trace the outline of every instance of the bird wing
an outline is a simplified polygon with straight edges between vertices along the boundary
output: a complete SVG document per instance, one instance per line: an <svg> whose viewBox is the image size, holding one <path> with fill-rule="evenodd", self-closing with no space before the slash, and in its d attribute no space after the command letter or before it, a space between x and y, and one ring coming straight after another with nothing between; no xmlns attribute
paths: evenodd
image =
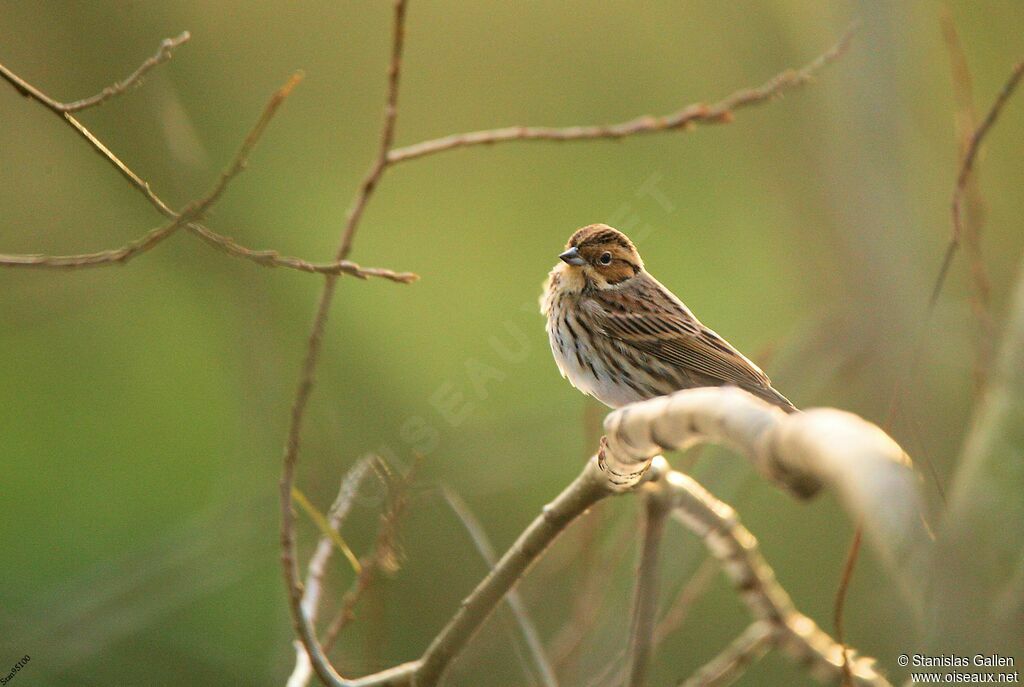
<svg viewBox="0 0 1024 687"><path fill-rule="evenodd" d="M652 278L647 278L653 283L633 294L610 290L594 294L594 307L588 309L605 335L663 362L697 372L724 383L759 390L772 387L769 378L754 364L714 332L703 325L678 300Z"/></svg>

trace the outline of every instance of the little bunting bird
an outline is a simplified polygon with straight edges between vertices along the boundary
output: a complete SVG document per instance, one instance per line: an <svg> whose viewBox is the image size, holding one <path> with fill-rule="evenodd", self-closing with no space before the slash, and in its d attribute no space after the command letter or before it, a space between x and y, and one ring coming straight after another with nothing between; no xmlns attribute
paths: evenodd
<svg viewBox="0 0 1024 687"><path fill-rule="evenodd" d="M550 345L559 370L576 388L613 408L692 387L734 385L791 413L798 409L774 388L762 370L694 316L682 301L645 270L643 261L631 241L624 234L605 224L592 224L575 231L548 277L541 300L541 312L546 316Z"/></svg>

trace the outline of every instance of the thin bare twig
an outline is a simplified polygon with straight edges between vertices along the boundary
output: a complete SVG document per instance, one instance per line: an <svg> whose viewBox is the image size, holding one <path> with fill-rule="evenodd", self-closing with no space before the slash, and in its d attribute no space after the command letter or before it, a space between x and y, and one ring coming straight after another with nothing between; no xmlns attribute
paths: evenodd
<svg viewBox="0 0 1024 687"><path fill-rule="evenodd" d="M845 630L844 625L846 601L861 547L863 528L858 522L856 527L847 552L839 582L835 595L833 611L834 629L837 641L842 648L842 673L843 687L854 687L854 679L849 662L849 651L845 639Z"/></svg>
<svg viewBox="0 0 1024 687"><path fill-rule="evenodd" d="M60 102L50 97L14 73L0 63L0 76L10 83L21 95L34 99L58 115L66 115L98 105L110 98L125 92L131 87L140 83L144 75L153 68L171 58L173 51L191 38L189 32L185 31L176 37L163 40L157 53L143 62L129 77L106 88L96 95L69 103Z"/></svg>
<svg viewBox="0 0 1024 687"><path fill-rule="evenodd" d="M308 565L303 598L303 607L311 622L315 624L319 609L323 579L335 547L331 537L325 535L321 537ZM374 457L365 455L342 478L338 494L327 515L328 527L334 532L340 531L343 522L347 516L361 483L370 470ZM295 639L296 664L287 682L285 687L305 687L312 675L312 667L307 653L299 641ZM357 574L362 569L357 566Z"/></svg>
<svg viewBox="0 0 1024 687"><path fill-rule="evenodd" d="M70 269L121 264L154 247L183 226L208 244L236 257L247 259L259 265L327 274L348 274L359 278L378 277L406 284L416 279L416 275L377 268L363 268L353 262L341 260L325 264L312 263L296 258L278 255L275 251L253 251L199 223L199 214L184 222L177 222L179 215L153 191L148 182L133 171L72 114L99 104L139 83L148 71L169 59L173 50L191 38L187 31L175 38L164 39L157 53L148 59L128 77L94 96L70 103L63 103L49 96L0 63L0 76L22 95L37 102L59 117L81 137L162 215L172 221L167 225L157 228L119 248L74 255L0 255L0 266ZM302 76L296 75L278 92L264 111L263 116L249 136L255 143L272 114Z"/></svg>
<svg viewBox="0 0 1024 687"><path fill-rule="evenodd" d="M592 458L578 477L553 501L546 506L495 565L490 572L463 601L452 618L430 644L416 666L414 684L418 687L430 687L436 684L453 658L457 655L494 608L557 536L578 517L595 503L611 494L606 477L597 464L596 458Z"/></svg>
<svg viewBox="0 0 1024 687"><path fill-rule="evenodd" d="M802 68L782 72L759 87L741 90L712 105L700 103L687 106L665 116L644 115L618 124L560 127L516 126L451 135L392 150L388 153L387 162L394 164L457 148L513 141L571 141L601 139L619 139L629 136L677 130L685 131L699 124L730 123L736 110L776 98L784 91L808 83L818 70L843 55L847 50L858 27L855 23L833 47Z"/></svg>
<svg viewBox="0 0 1024 687"><path fill-rule="evenodd" d="M681 627L688 616L693 603L702 596L710 584L717 570L715 560L710 557L706 557L687 583L683 587L672 604L656 626L653 640L656 647L662 643L669 635Z"/></svg>
<svg viewBox="0 0 1024 687"><path fill-rule="evenodd" d="M412 283L420 278L417 274L409 272L396 272L386 268L363 267L356 263L348 260L342 260L326 263L312 263L299 258L280 255L276 250L255 250L244 247L228 236L217 233L200 224L194 224L189 227L194 234L215 248L231 256L251 261L269 267L284 267L300 271L329 275L345 274L362 279L376 277L400 283Z"/></svg>
<svg viewBox="0 0 1024 687"><path fill-rule="evenodd" d="M506 596L506 600L514 616L540 675L541 681L546 687L557 687L558 681L553 669L547 657L538 632L518 592L513 588ZM462 498L448 486L442 485L441 489L444 499L463 525L477 549L489 567L493 568L497 562L497 555L482 525Z"/></svg>
<svg viewBox="0 0 1024 687"><path fill-rule="evenodd" d="M689 678L679 683L680 687L725 687L737 679L748 666L760 658L769 650L775 630L771 624L763 621L755 621L728 646L728 647Z"/></svg>
<svg viewBox="0 0 1024 687"><path fill-rule="evenodd" d="M664 479L655 478L645 491L644 501L645 514L639 564L635 589L629 659L630 665L628 683L629 687L642 687L646 685L653 647L653 639L657 616L660 582L659 558L666 522L673 505L673 497Z"/></svg>
<svg viewBox="0 0 1024 687"><path fill-rule="evenodd" d="M985 208L977 176L970 176L965 185L966 210L962 232L963 244L971 276L971 304L979 330L975 332L976 346L974 372L976 393L981 392L994 349L995 326L990 308L991 286L981 248L981 234L985 221ZM949 8L944 5L940 10L940 24L950 61L952 86L956 107L955 118L959 159L962 165L971 144L971 137L976 128L977 115L974 104L972 80L964 51Z"/></svg>
<svg viewBox="0 0 1024 687"><path fill-rule="evenodd" d="M94 96L63 105L63 111L69 113L76 112L99 105L111 98L125 93L129 88L139 85L147 72L162 63L170 59L175 49L190 39L189 31L185 31L176 37L163 40L157 53L146 60L130 75L123 80L105 88L99 93Z"/></svg>
<svg viewBox="0 0 1024 687"><path fill-rule="evenodd" d="M14 268L71 269L85 268L118 264L124 264L136 256L149 250L168 237L182 225L182 221L175 219L168 223L160 226L118 248L89 253L65 255L17 254L0 254L0 266Z"/></svg>
<svg viewBox="0 0 1024 687"><path fill-rule="evenodd" d="M381 571L395 571L398 567L397 543L400 524L409 504L409 491L418 463L402 473L395 475L383 460L379 460L375 465L387 491L387 505L380 517L380 524L371 552L362 559L360 573L342 599L340 608L324 633L322 642L324 651L330 651L342 630L355 619L355 607L375 582Z"/></svg>
<svg viewBox="0 0 1024 687"><path fill-rule="evenodd" d="M260 117L249 132L229 166L222 172L217 182L207 195L189 205L179 213L168 210L170 222L149 232L139 239L133 241L118 249L78 255L60 256L28 255L0 255L0 266L17 267L74 268L94 267L114 263L123 263L153 247L180 228L201 218L209 208L217 202L230 183L245 167L252 151L279 107L301 79L301 74L292 75L286 84L275 92L264 108Z"/></svg>

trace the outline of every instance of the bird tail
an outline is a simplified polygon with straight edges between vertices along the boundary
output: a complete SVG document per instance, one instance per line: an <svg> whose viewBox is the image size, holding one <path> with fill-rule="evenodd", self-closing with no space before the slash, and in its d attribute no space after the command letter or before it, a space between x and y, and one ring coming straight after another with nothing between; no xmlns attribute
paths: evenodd
<svg viewBox="0 0 1024 687"><path fill-rule="evenodd" d="M784 411L788 413L798 412L799 409L787 398L770 386L750 388L746 389L760 398L779 407Z"/></svg>

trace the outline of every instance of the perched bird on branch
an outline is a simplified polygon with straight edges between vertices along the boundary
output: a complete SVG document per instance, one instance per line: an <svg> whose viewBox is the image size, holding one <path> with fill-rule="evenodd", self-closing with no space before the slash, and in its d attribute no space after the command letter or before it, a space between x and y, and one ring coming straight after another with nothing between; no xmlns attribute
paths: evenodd
<svg viewBox="0 0 1024 687"><path fill-rule="evenodd" d="M579 229L571 237L548 278L541 299L541 311L546 317L550 344L559 370L576 388L613 408L688 388L735 385L789 412L797 411L794 405L774 388L765 373L712 330L703 325L679 299L644 269L644 263L628 237L606 224L593 224Z"/></svg>

